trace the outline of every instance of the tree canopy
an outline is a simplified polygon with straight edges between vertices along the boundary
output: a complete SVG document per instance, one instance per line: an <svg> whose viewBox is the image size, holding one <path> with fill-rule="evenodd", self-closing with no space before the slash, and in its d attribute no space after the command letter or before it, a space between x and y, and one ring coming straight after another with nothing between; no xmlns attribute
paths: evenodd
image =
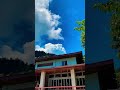
<svg viewBox="0 0 120 90"><path fill-rule="evenodd" d="M76 30L81 31L81 38L80 36L83 48L85 48L85 20L81 20L83 21L79 21L75 22L78 24L78 27L73 28Z"/></svg>
<svg viewBox="0 0 120 90"><path fill-rule="evenodd" d="M46 53L43 51L35 51L35 57L43 57L54 56L56 54Z"/></svg>
<svg viewBox="0 0 120 90"><path fill-rule="evenodd" d="M111 17L110 25L111 29L112 43L112 48L117 50L118 51L117 55L120 59L120 0L109 0L108 2L104 3L98 3L94 5L94 8L98 8L100 10L104 12L108 12L112 14Z"/></svg>
<svg viewBox="0 0 120 90"><path fill-rule="evenodd" d="M81 20L83 21L79 21L75 22L79 25L73 29L77 30L81 32L80 40L84 49L85 49L85 20ZM85 56L84 54L83 59L85 62Z"/></svg>
<svg viewBox="0 0 120 90"><path fill-rule="evenodd" d="M34 71L34 67L36 67L32 64L28 65L30 64L25 63L21 60L17 58L16 59L10 58L11 59L5 58L0 58L0 74L5 74L16 73L25 72Z"/></svg>

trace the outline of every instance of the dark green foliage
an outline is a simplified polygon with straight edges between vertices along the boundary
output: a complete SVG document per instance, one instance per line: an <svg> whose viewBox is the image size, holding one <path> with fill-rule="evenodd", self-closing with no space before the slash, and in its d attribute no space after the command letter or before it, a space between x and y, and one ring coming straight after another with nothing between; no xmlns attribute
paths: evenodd
<svg viewBox="0 0 120 90"><path fill-rule="evenodd" d="M95 8L99 8L101 10L105 12L112 12L113 13L120 12L120 1L118 0L108 0L108 2L104 3L98 3L94 5Z"/></svg>
<svg viewBox="0 0 120 90"><path fill-rule="evenodd" d="M15 59L9 58L11 59L4 58L0 58L0 74L10 74L14 73L27 72L35 70L34 69L34 65L33 64L27 65L29 64L25 63L21 60L17 58Z"/></svg>
<svg viewBox="0 0 120 90"><path fill-rule="evenodd" d="M99 3L94 5L94 7L99 9L104 12L108 12L112 14L110 23L111 29L112 43L112 48L117 50L118 52L117 56L120 58L120 0L109 0L108 2L104 3Z"/></svg>
<svg viewBox="0 0 120 90"><path fill-rule="evenodd" d="M45 53L44 51L35 51L35 57L43 57L52 56L56 54Z"/></svg>
<svg viewBox="0 0 120 90"><path fill-rule="evenodd" d="M120 87L120 68L116 73L116 78L118 82L118 86Z"/></svg>

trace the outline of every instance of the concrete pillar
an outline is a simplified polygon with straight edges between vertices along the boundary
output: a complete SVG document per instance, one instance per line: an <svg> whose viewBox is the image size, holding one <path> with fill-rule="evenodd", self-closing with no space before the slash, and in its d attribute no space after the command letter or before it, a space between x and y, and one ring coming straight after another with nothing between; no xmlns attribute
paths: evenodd
<svg viewBox="0 0 120 90"><path fill-rule="evenodd" d="M43 70L41 73L40 79L40 83L39 87L44 87L45 83L45 74L46 74ZM45 90L43 88L39 90Z"/></svg>
<svg viewBox="0 0 120 90"><path fill-rule="evenodd" d="M75 73L75 71L73 67L70 72L71 72L71 78L72 86L76 86ZM76 87L74 87L73 90L76 90Z"/></svg>

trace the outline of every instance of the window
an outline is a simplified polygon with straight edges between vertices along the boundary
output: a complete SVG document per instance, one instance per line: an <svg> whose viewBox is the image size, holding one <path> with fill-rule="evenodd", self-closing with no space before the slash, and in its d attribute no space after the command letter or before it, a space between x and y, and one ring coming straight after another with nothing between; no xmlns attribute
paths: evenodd
<svg viewBox="0 0 120 90"><path fill-rule="evenodd" d="M84 72L76 72L76 76L82 76L82 73Z"/></svg>
<svg viewBox="0 0 120 90"><path fill-rule="evenodd" d="M67 65L67 61L62 61L62 66L63 66Z"/></svg>
<svg viewBox="0 0 120 90"><path fill-rule="evenodd" d="M62 77L67 77L67 74L62 74Z"/></svg>
<svg viewBox="0 0 120 90"><path fill-rule="evenodd" d="M38 64L38 67L48 66L52 66L54 64L52 63L45 63L43 64Z"/></svg>
<svg viewBox="0 0 120 90"><path fill-rule="evenodd" d="M55 77L61 77L61 75L60 74L56 74Z"/></svg>
<svg viewBox="0 0 120 90"><path fill-rule="evenodd" d="M54 75L49 75L49 78L54 78Z"/></svg>
<svg viewBox="0 0 120 90"><path fill-rule="evenodd" d="M48 81L48 85L49 87L54 86L71 86L71 77L69 76L70 72L65 72L63 73L57 73L49 74L48 77L49 75ZM51 75L55 76L51 78L50 77ZM67 88L63 90L69 90ZM62 90L64 89L59 89ZM52 88L51 90L53 90Z"/></svg>

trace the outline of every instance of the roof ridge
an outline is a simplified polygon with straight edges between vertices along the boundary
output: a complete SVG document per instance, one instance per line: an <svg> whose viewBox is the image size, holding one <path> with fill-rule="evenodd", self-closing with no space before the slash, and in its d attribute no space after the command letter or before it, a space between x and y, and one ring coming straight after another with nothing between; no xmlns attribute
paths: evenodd
<svg viewBox="0 0 120 90"><path fill-rule="evenodd" d="M39 57L35 58L35 62L38 62L44 60L51 59L49 60L53 59L51 60L58 59L67 58L76 56L77 55L82 55L82 51L78 51L80 52L76 52L65 54L57 55L45 57Z"/></svg>

